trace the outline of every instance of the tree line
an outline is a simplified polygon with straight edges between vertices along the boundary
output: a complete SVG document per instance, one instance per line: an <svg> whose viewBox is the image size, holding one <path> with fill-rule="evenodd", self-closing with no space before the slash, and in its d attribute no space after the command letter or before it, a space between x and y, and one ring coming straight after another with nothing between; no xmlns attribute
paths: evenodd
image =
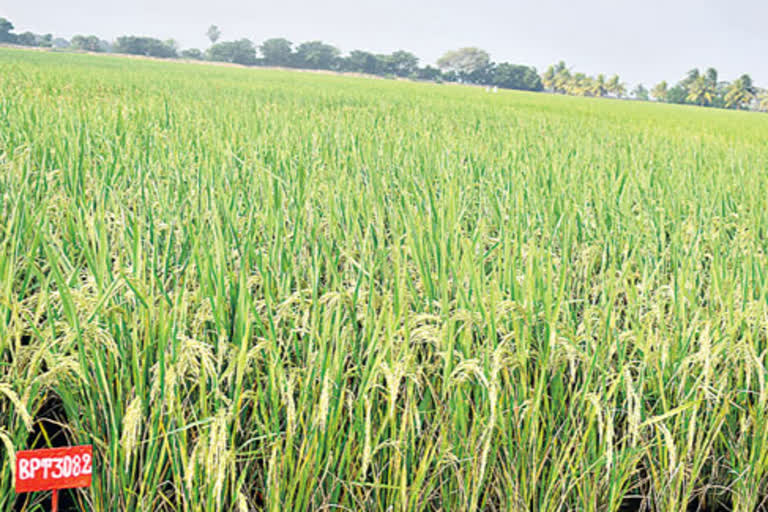
<svg viewBox="0 0 768 512"><path fill-rule="evenodd" d="M362 73L393 78L397 77L438 82L449 82L582 96L626 98L647 101L652 99L662 102L734 109L768 111L768 90L756 87L750 76L745 74L731 82L719 81L717 71L711 67L702 74L695 68L671 88L664 80L649 91L640 83L629 93L618 75L608 77L602 73L595 76L573 71L562 61L549 67L540 75L534 67L504 62L494 63L486 51L473 46L446 52L436 63L436 67L419 65L419 58L411 52L400 50L387 54L379 54L355 49L344 56L336 46L317 40L295 44L284 38L271 38L257 44L246 38L228 41L221 41L222 31L212 24L205 33L212 44L205 50L194 48L181 49L175 39L162 40L150 37L127 35L110 42L93 35L76 35L71 40L27 32L16 34L12 22L0 17L0 42L30 46L64 48L94 52L111 52L165 58L178 58L232 63L249 66L266 66Z"/></svg>
<svg viewBox="0 0 768 512"><path fill-rule="evenodd" d="M205 50L194 48L181 49L174 39L165 40L149 37L128 35L119 37L110 42L93 35L76 35L70 41L47 34L43 36L31 33L15 34L13 23L0 17L0 42L30 46L64 48L94 52L111 52L162 58L178 58L232 63L249 66L269 66L362 73L387 77L397 77L438 82L455 82L512 89L539 91L543 89L541 79L534 67L503 62L492 62L488 53L480 48L463 48L449 52L439 59L436 67L430 65L420 66L418 57L411 52L400 50L387 54L381 54L355 49L344 56L336 46L317 40L296 44L284 38L271 38L257 44L246 38L221 42L221 30L214 24L205 32L212 44Z"/></svg>
<svg viewBox="0 0 768 512"><path fill-rule="evenodd" d="M591 97L602 97L611 96L619 98L625 97L627 92L626 87L617 74L608 79L604 74L599 74L595 77L589 76L581 72L572 72L566 65L564 61L560 61L558 64L548 67L542 75L542 79L544 86L548 91L560 94ZM640 89L636 89L633 95L642 100L644 87Z"/></svg>
<svg viewBox="0 0 768 512"><path fill-rule="evenodd" d="M685 77L671 88L666 81L659 82L651 91L652 96L658 101L677 104L687 104L711 107L732 109L768 111L768 89L761 89L755 86L750 75L744 74L731 82L719 80L717 69L709 68L702 74L698 68L693 68Z"/></svg>
<svg viewBox="0 0 768 512"><path fill-rule="evenodd" d="M637 85L628 96L632 99L647 101L652 98L656 101L677 104L686 104L710 107L744 110L768 111L768 89L760 89L754 84L750 75L744 74L731 82L719 80L717 69L709 68L703 74L697 69L690 70L685 77L671 88L665 80L648 90L641 84ZM589 76L584 73L572 71L561 61L556 64L548 67L542 75L543 89L555 93L582 96L626 98L627 93L626 87L616 74L607 80L605 75Z"/></svg>

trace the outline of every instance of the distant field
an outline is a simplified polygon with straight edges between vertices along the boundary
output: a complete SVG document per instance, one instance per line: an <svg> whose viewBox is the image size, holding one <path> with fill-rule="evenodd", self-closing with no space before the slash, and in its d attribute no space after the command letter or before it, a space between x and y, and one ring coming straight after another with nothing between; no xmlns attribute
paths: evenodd
<svg viewBox="0 0 768 512"><path fill-rule="evenodd" d="M12 469L13 449L92 442L95 452L93 487L63 495L65 509L93 511L422 511L597 511L766 510L768 484L768 115L637 102L592 99L314 74L0 49L0 510L40 511L45 494L14 496Z"/></svg>

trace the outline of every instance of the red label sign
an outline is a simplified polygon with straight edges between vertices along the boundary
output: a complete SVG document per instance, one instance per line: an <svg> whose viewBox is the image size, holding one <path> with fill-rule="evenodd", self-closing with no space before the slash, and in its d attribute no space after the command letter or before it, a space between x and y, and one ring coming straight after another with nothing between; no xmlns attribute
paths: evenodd
<svg viewBox="0 0 768 512"><path fill-rule="evenodd" d="M22 451L16 452L16 470L15 491L19 493L90 486L92 477L92 445L87 445L80 446L48 449Z"/></svg>

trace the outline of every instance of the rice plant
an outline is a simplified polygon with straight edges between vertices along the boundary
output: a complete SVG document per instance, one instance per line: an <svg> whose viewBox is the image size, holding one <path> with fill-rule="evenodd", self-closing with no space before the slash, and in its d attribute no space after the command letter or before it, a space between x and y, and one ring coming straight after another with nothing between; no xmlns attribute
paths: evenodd
<svg viewBox="0 0 768 512"><path fill-rule="evenodd" d="M184 511L253 510L488 511L763 510L768 502L768 360L768 117L742 112L513 92L485 95L482 89L312 74L1 49L0 65L0 510L41 511L45 494L14 496L12 470L15 450L64 442L94 444L94 486L68 494L73 511Z"/></svg>

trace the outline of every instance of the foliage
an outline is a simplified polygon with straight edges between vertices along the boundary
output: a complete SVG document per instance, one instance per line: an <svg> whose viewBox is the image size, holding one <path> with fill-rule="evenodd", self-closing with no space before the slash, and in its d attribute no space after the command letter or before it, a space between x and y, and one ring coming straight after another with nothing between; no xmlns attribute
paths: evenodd
<svg viewBox="0 0 768 512"><path fill-rule="evenodd" d="M165 42L155 38L140 36L122 36L117 38L114 48L114 52L128 54L139 55L163 58L172 58L177 57L176 49L174 48L173 43Z"/></svg>
<svg viewBox="0 0 768 512"><path fill-rule="evenodd" d="M216 42L220 39L221 35L221 31L218 26L214 25L210 25L206 32L206 35L211 42L212 45L217 43Z"/></svg>
<svg viewBox="0 0 768 512"><path fill-rule="evenodd" d="M250 40L244 38L236 41L227 41L214 44L207 50L206 55L208 59L214 61L234 63L244 65L253 65L256 61L256 49L254 45Z"/></svg>
<svg viewBox="0 0 768 512"><path fill-rule="evenodd" d="M18 34L13 34L14 26L8 19L0 17L0 43L8 43L34 47L51 47L53 40L52 34L47 34L41 35L28 31Z"/></svg>
<svg viewBox="0 0 768 512"><path fill-rule="evenodd" d="M264 64L271 66L291 66L294 62L293 56L292 43L286 39L282 38L272 38L264 41L259 47L259 49L263 58Z"/></svg>
<svg viewBox="0 0 768 512"><path fill-rule="evenodd" d="M743 110L750 109L760 110L760 103L757 99L758 89L754 84L750 75L744 74L732 82L719 81L719 75L716 69L710 67L703 74L696 67L687 73L685 77L673 87L667 90L667 82L661 82L651 93L657 100L680 104L692 104L702 106Z"/></svg>
<svg viewBox="0 0 768 512"><path fill-rule="evenodd" d="M613 75L609 80L607 84L607 89L609 93L618 98L624 97L626 93L626 87L621 81L618 75Z"/></svg>
<svg viewBox="0 0 768 512"><path fill-rule="evenodd" d="M487 51L474 47L466 47L453 51L446 52L437 62L437 66L444 71L452 71L456 73L460 76L473 74L486 68L490 65L490 57Z"/></svg>
<svg viewBox="0 0 768 512"><path fill-rule="evenodd" d="M650 101L650 93L643 84L638 84L632 91L632 97L637 100L642 101Z"/></svg>
<svg viewBox="0 0 768 512"><path fill-rule="evenodd" d="M298 45L294 55L294 62L295 66L309 69L329 69L327 70L337 69L341 52L334 46L318 41L308 41Z"/></svg>
<svg viewBox="0 0 768 512"><path fill-rule="evenodd" d="M677 104L682 104L686 103L689 95L688 90L687 92L686 87L681 84L678 84L672 87L667 91L666 100L667 102Z"/></svg>
<svg viewBox="0 0 768 512"><path fill-rule="evenodd" d="M28 31L17 35L14 42L17 44L25 46L37 46L36 42L37 39L34 33Z"/></svg>
<svg viewBox="0 0 768 512"><path fill-rule="evenodd" d="M443 72L442 77L442 79L446 81L447 82L456 82L460 79L459 78L458 74L454 71L450 71L446 72Z"/></svg>
<svg viewBox="0 0 768 512"><path fill-rule="evenodd" d="M428 65L423 68L419 68L416 72L416 76L418 80L438 81L442 79L442 75L441 71L437 68Z"/></svg>
<svg viewBox="0 0 768 512"><path fill-rule="evenodd" d="M662 81L652 88L651 94L655 100L660 101L666 101L668 92L668 85L666 81Z"/></svg>
<svg viewBox="0 0 768 512"><path fill-rule="evenodd" d="M566 92L567 85L571 79L571 74L564 61L560 61L555 65L549 66L542 76L542 83L545 89L556 93L563 94Z"/></svg>
<svg viewBox="0 0 768 512"><path fill-rule="evenodd" d="M194 60L202 60L204 57L204 53L200 49L194 48L189 49L185 49L180 52L180 55L182 58Z"/></svg>
<svg viewBox="0 0 768 512"><path fill-rule="evenodd" d="M0 43L12 43L16 41L16 36L11 32L14 30L14 26L11 21L5 18L0 17Z"/></svg>
<svg viewBox="0 0 768 512"><path fill-rule="evenodd" d="M372 53L359 50L354 50L350 52L348 56L342 59L341 68L342 70L347 71L374 74L383 74L384 70L379 58Z"/></svg>
<svg viewBox="0 0 768 512"><path fill-rule="evenodd" d="M102 52L106 51L106 43L94 35L85 36L83 35L75 35L70 42L71 47L79 50L95 52Z"/></svg>
<svg viewBox="0 0 768 512"><path fill-rule="evenodd" d="M544 88L540 77L534 68L528 66L509 64L511 63L500 63L493 68L490 84L503 88L534 91L540 91Z"/></svg>
<svg viewBox="0 0 768 512"><path fill-rule="evenodd" d="M573 71L562 61L549 67L540 75L531 67L504 62L498 63L492 62L489 53L477 47L466 47L447 52L436 62L439 69L429 66L420 69L418 56L401 49L390 54L376 54L361 50L353 50L346 57L334 46L318 40L301 43L294 49L292 41L282 38L267 39L258 46L263 58L257 58L257 47L247 39L218 43L222 31L215 25L211 25L206 32L213 45L204 54L195 48L179 53L179 46L173 38L165 41L147 37L127 36L119 38L114 47L95 36L76 36L72 39L71 48L97 52L115 51L132 54L168 58L206 59L252 66L261 65L366 73L392 78L399 77L440 82L454 82L511 89L551 92L579 96L624 98L627 94L626 86L616 74L607 79L602 73L595 76ZM631 95L636 99L647 99L651 96L658 101L733 109L760 109L761 102L757 100L758 89L746 73L731 83L720 81L717 69L709 67L703 74L697 68L691 69L679 83L670 88L665 80L649 91L639 85ZM0 17L0 41L35 46L64 48L70 45L65 39L55 38L50 34L40 35L29 32L14 35L12 22Z"/></svg>
<svg viewBox="0 0 768 512"><path fill-rule="evenodd" d="M402 50L398 50L387 56L378 57L382 62L386 73L391 73L400 77L406 77L411 75L417 71L419 59L413 54Z"/></svg>
<svg viewBox="0 0 768 512"><path fill-rule="evenodd" d="M703 106L711 105L715 96L715 89L711 81L704 75L698 76L688 84L686 100L691 103Z"/></svg>
<svg viewBox="0 0 768 512"><path fill-rule="evenodd" d="M596 96L601 97L607 95L610 89L608 84L603 74L598 74L597 78L591 80L587 87L587 92L589 92L591 96Z"/></svg>
<svg viewBox="0 0 768 512"><path fill-rule="evenodd" d="M759 111L768 112L768 89L760 91L757 96L758 107Z"/></svg>
<svg viewBox="0 0 768 512"><path fill-rule="evenodd" d="M755 90L750 76L745 74L727 86L724 101L726 108L744 109L748 107L755 98Z"/></svg>
<svg viewBox="0 0 768 512"><path fill-rule="evenodd" d="M572 73L563 60L554 65L549 66L541 76L542 88L556 93L580 96L602 97L610 95L620 98L626 94L626 87L621 81L618 75L614 75L608 80L604 74L598 74L595 78L580 72Z"/></svg>

